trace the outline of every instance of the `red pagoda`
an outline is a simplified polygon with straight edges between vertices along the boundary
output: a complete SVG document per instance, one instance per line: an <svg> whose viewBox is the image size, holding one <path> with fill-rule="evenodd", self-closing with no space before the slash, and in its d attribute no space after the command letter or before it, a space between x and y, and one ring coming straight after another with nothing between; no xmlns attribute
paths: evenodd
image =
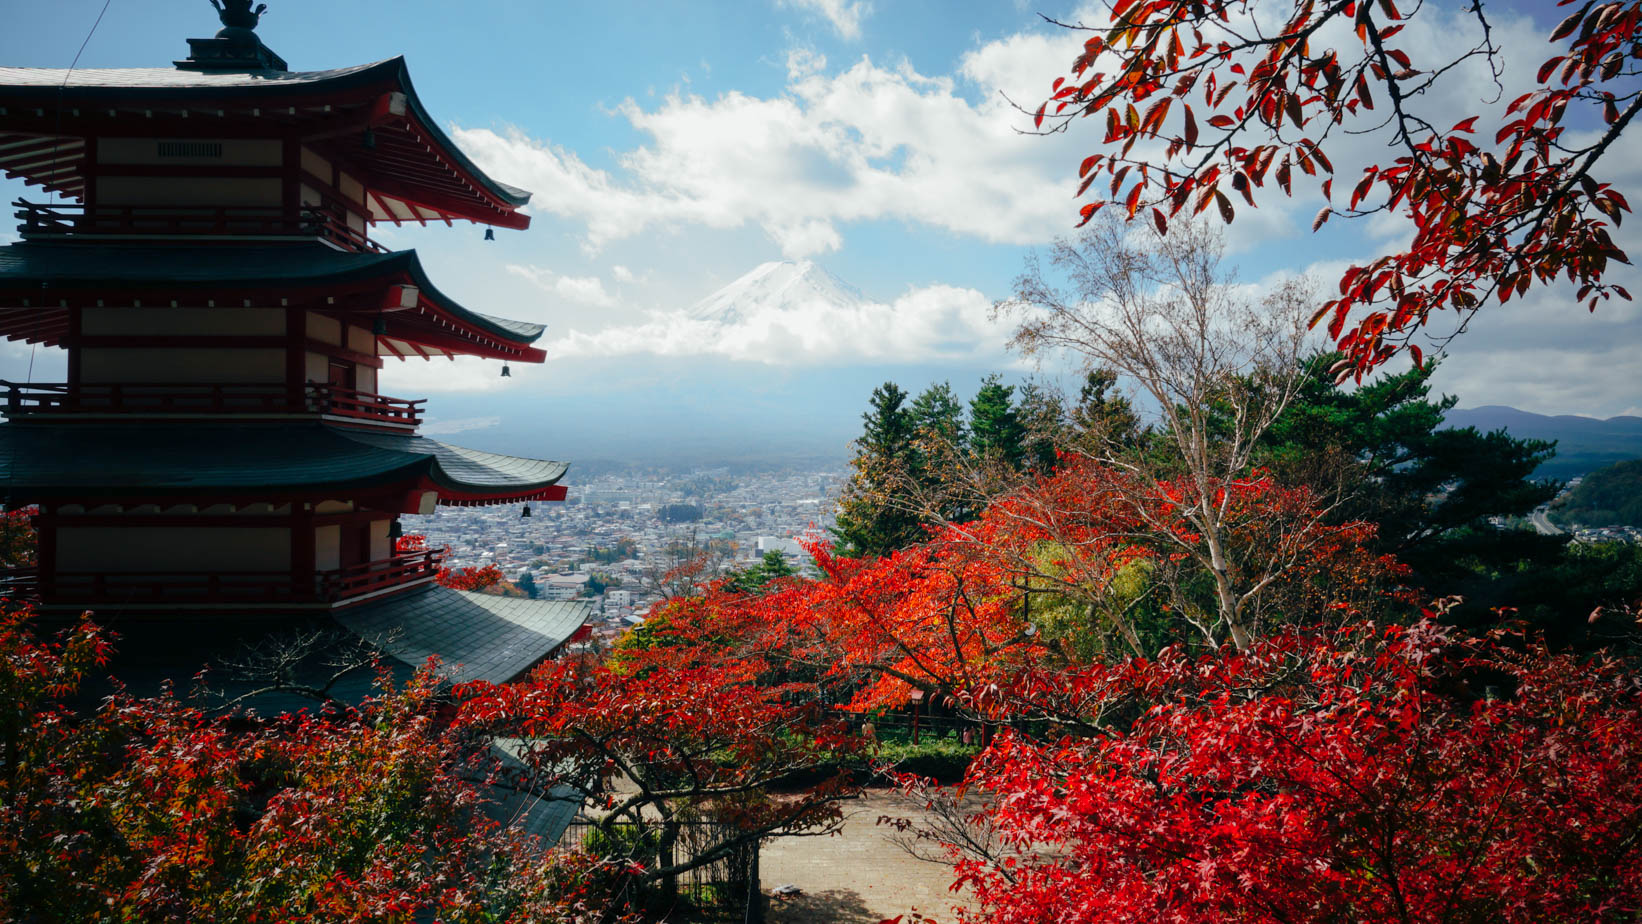
<svg viewBox="0 0 1642 924"><path fill-rule="evenodd" d="M436 505L488 505L563 499L565 464L463 449L417 435L424 402L381 395L376 382L385 358L471 355L509 362L542 362L542 326L474 312L435 287L413 251L390 252L369 236L377 223L468 222L524 230L529 194L488 177L449 140L419 101L402 58L329 71L293 72L258 39L248 2L228 2L216 37L190 40L191 55L164 69L59 70L0 67L0 171L44 189L43 201L17 201L21 242L0 248L0 330L10 339L67 350L67 382L5 384L6 425L0 426L0 498L9 506L38 505L38 597L47 613L90 610L128 626L332 618L410 664L437 653L460 678L511 679L557 649L586 622L587 605L481 596L434 585L440 551L395 554L399 515L432 513Z"/></svg>

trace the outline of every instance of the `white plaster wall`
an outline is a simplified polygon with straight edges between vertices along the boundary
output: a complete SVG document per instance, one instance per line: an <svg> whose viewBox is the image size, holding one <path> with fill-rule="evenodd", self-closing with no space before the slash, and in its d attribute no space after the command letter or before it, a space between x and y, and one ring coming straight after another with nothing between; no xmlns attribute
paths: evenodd
<svg viewBox="0 0 1642 924"><path fill-rule="evenodd" d="M378 520L368 523L370 557L372 561L380 561L388 558L392 553L392 549L388 534L391 520Z"/></svg>
<svg viewBox="0 0 1642 924"><path fill-rule="evenodd" d="M271 139L216 139L110 138L98 138L97 161L104 164L177 165L220 165L276 167L282 165L283 155L282 141ZM159 143L172 140L186 141L190 143L213 142L221 145L221 157L194 157L160 156Z"/></svg>
<svg viewBox="0 0 1642 924"><path fill-rule="evenodd" d="M308 337L314 340L336 346L342 345L342 323L336 319L314 312L306 312L306 332Z"/></svg>
<svg viewBox="0 0 1642 924"><path fill-rule="evenodd" d="M125 307L86 307L82 314L82 333L86 335L165 335L170 334L204 336L280 336L286 332L285 309L260 307L219 307L215 308L146 306L141 308Z"/></svg>
<svg viewBox="0 0 1642 924"><path fill-rule="evenodd" d="M376 355L376 337L369 329L349 325L347 329L348 341L347 347L356 352L371 355Z"/></svg>
<svg viewBox="0 0 1642 924"><path fill-rule="evenodd" d="M305 377L307 381L323 383L328 381L328 368L329 360L327 356L309 351L305 356Z"/></svg>
<svg viewBox="0 0 1642 924"><path fill-rule="evenodd" d="M290 567L290 529L281 527L62 527L57 532L58 568L72 572L118 571L157 572L235 571L288 571Z"/></svg>
<svg viewBox="0 0 1642 924"><path fill-rule="evenodd" d="M315 533L316 568L320 572L340 569L340 555L341 529L340 525L317 526Z"/></svg>
<svg viewBox="0 0 1642 924"><path fill-rule="evenodd" d="M168 177L102 176L97 179L98 204L110 206L154 206L187 207L247 206L277 207L281 204L282 181L276 177Z"/></svg>
<svg viewBox="0 0 1642 924"><path fill-rule="evenodd" d="M171 383L281 384L285 381L285 353L282 349L238 348L83 348L81 352L81 380L86 383L137 383L148 382Z"/></svg>

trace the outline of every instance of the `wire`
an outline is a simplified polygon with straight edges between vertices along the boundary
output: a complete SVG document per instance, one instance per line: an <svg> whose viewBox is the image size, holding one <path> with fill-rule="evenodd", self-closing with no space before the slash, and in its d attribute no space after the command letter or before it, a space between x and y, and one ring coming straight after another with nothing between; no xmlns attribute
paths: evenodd
<svg viewBox="0 0 1642 924"><path fill-rule="evenodd" d="M105 15L111 4L112 0L105 0L104 4L73 59L65 75L62 85L60 85L59 90L65 87L73 71L77 66L79 60Z"/></svg>
<svg viewBox="0 0 1642 924"><path fill-rule="evenodd" d="M57 156L61 141L62 95L84 51L100 25L113 0L106 0L77 51L61 83L57 89L57 96L55 117L56 125L54 131L52 153L52 167L56 167ZM48 185L47 190L50 202L55 203L56 188Z"/></svg>

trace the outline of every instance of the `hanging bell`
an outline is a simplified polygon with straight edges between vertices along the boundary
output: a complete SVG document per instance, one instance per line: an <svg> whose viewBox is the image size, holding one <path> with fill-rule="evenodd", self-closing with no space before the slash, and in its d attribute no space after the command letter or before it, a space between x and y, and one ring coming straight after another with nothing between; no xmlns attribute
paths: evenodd
<svg viewBox="0 0 1642 924"><path fill-rule="evenodd" d="M501 370L501 377L511 377L511 373L509 367L505 362Z"/></svg>
<svg viewBox="0 0 1642 924"><path fill-rule="evenodd" d="M374 335L379 336L383 336L387 334L387 326L384 317L379 313L373 324L372 330Z"/></svg>
<svg viewBox="0 0 1642 924"><path fill-rule="evenodd" d="M388 532L388 538L392 541L396 541L402 537L403 533L403 529L399 520L396 518L391 520Z"/></svg>
<svg viewBox="0 0 1642 924"><path fill-rule="evenodd" d="M521 514L521 518L528 518L532 516L531 507L527 504L525 504L522 509Z"/></svg>
<svg viewBox="0 0 1642 924"><path fill-rule="evenodd" d="M495 241L494 229L487 227L484 233L484 241Z"/></svg>
<svg viewBox="0 0 1642 924"><path fill-rule="evenodd" d="M367 128L363 133L361 140L361 147L366 150L375 150L376 146L376 137L372 129Z"/></svg>

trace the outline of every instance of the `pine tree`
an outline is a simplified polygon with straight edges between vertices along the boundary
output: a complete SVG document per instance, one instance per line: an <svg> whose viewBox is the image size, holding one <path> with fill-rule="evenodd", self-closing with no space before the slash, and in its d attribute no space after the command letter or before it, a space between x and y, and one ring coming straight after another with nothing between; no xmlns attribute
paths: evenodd
<svg viewBox="0 0 1642 924"><path fill-rule="evenodd" d="M977 460L998 462L1012 469L1020 469L1024 455L1025 429L1013 404L1014 387L1001 384L1000 376L994 374L986 377L970 405L970 445Z"/></svg>
<svg viewBox="0 0 1642 924"><path fill-rule="evenodd" d="M863 414L864 428L862 437L855 442L857 453L851 464L855 471L841 496L836 523L832 531L838 542L840 553L849 556L881 556L925 539L924 523L908 500L908 487L914 471L914 416L905 406L908 393L889 381L872 392L869 411Z"/></svg>

